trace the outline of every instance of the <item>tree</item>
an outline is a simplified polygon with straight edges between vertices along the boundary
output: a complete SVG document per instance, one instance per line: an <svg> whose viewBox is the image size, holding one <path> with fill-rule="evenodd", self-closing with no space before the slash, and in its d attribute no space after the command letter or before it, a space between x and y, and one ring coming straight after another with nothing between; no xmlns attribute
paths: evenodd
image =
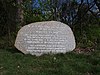
<svg viewBox="0 0 100 75"><path fill-rule="evenodd" d="M0 33L1 31L0 36L1 36L0 39L4 39L6 42L6 45L10 45L10 42L11 44L13 40L10 39L14 39L12 38L16 35L12 35L15 33L13 32L16 32L17 25L16 24L16 8L15 3L17 3L13 0L9 0L3 1L5 0L0 0ZM5 36L5 39L4 38Z"/></svg>
<svg viewBox="0 0 100 75"><path fill-rule="evenodd" d="M24 18L23 13L24 13L23 9L22 5L23 7L23 0L16 0L17 4L17 22L20 23L19 25L23 26L24 20Z"/></svg>

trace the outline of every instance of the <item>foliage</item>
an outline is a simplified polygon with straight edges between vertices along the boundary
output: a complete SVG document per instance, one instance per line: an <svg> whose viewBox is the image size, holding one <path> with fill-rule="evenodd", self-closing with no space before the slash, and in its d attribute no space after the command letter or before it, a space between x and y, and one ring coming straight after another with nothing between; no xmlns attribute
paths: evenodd
<svg viewBox="0 0 100 75"><path fill-rule="evenodd" d="M17 7L15 5L15 0L9 0L3 1L5 0L0 0L0 48L3 44L3 48L5 45L5 47L9 45L11 46L13 44L14 40L14 39L16 35L15 35L17 28L16 15L17 17L16 13L17 9L16 11ZM5 43L3 42L1 41L5 41Z"/></svg>
<svg viewBox="0 0 100 75"><path fill-rule="evenodd" d="M74 32L75 34L77 43L77 47L81 47L86 48L86 47L95 48L98 46L99 48L100 43L99 39L100 41L100 27L97 25L85 25L82 30L82 32L80 32L81 30L79 32L79 28L76 28L76 31Z"/></svg>
<svg viewBox="0 0 100 75"><path fill-rule="evenodd" d="M99 0L86 0L87 2L85 3L84 4L84 0L80 0L80 3L77 2L77 0L71 0L70 2L66 2L60 3L62 5L59 5L59 1L55 0L38 0L40 5L38 8L33 7L33 5L32 4L36 1L34 0L23 0L23 2L18 4L18 2L16 2L21 0L0 0L0 75L45 75L100 75L100 30L100 18L99 14L100 10ZM34 22L43 21L54 20L63 22L69 25L72 29L75 35L76 40L77 44L77 47L88 48L88 47L93 48L93 49L97 47L98 50L96 50L93 52L89 54L77 54L73 52L64 54L50 55L44 55L40 57L33 56L29 55L25 55L15 49L14 44L15 38L17 34L16 34L20 28L21 27L22 27L19 20L18 16L21 17L21 16L24 17L23 20L23 25L28 24ZM98 8L98 12L95 12L91 9L95 7L93 6L97 6ZM20 9L25 12L18 14L18 9ZM93 1L90 3L87 1ZM65 0L60 0L63 1ZM11 48L14 47L13 49Z"/></svg>
<svg viewBox="0 0 100 75"><path fill-rule="evenodd" d="M89 3L89 0L85 0L87 1L85 3L84 0L80 0L80 3L76 1L78 0L65 1L61 1L61 3L60 4L60 0L59 1L55 0L38 0L38 7L33 6L33 5L35 2L35 0L26 0L22 1L18 0L6 0L8 1L1 0L0 3L0 12L1 10L0 17L0 32L1 32L0 36L3 36L0 39L4 41L6 39L5 43L13 45L16 35L17 31L24 25L34 22L44 21L48 21L53 20L60 21L69 25L72 29L74 33L76 38L77 46L84 47L93 47L97 45L100 35L100 30L99 32L100 25L99 27L100 22L99 9L100 9L99 4L99 0L91 0ZM96 12L93 10L94 8L96 11ZM22 18L22 20L19 19ZM96 5L96 10L95 8Z"/></svg>
<svg viewBox="0 0 100 75"><path fill-rule="evenodd" d="M16 22L16 18L15 20L16 16L16 12L15 14L16 10L15 4L14 0L11 0L7 1L9 0L5 1L1 0L0 3L0 33L1 31L0 36L3 35L8 34L10 32L14 31L16 28L16 23L15 25ZM13 26L12 27L12 25L13 25Z"/></svg>

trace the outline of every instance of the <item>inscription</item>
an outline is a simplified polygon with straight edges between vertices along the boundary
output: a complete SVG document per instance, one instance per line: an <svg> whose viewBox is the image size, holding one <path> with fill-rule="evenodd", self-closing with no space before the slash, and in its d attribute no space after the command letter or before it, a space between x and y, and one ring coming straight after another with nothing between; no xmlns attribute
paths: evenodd
<svg viewBox="0 0 100 75"><path fill-rule="evenodd" d="M61 36L59 35L53 35L59 33L54 31L50 30L52 31L35 31L32 35L32 33L30 34L25 34L26 38L23 40L26 40L27 44L28 44L27 51L29 51L33 50L33 53L36 49L36 51L39 50L39 51L42 50L52 50L50 51L55 50L53 51L57 50L55 51L60 50L62 50L67 49L63 46L67 43L64 43L65 39L66 41L66 37L62 37L65 36L61 34ZM43 30L49 30L47 29L40 28L40 30L42 29ZM48 34L53 33L50 35Z"/></svg>
<svg viewBox="0 0 100 75"><path fill-rule="evenodd" d="M34 55L39 55L47 53L66 53L68 51L72 51L75 47L75 40L72 32L69 26L66 25L60 22L52 21L48 21L50 22L43 22L33 23L25 26L20 29L22 30L19 30L16 40L15 44L16 48L17 48L21 51L26 54L29 54L27 53Z"/></svg>

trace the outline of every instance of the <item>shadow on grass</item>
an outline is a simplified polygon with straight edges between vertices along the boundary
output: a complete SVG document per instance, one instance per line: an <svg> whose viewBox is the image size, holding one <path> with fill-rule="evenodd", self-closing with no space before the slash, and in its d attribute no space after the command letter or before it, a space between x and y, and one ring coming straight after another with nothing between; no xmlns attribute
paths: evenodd
<svg viewBox="0 0 100 75"><path fill-rule="evenodd" d="M12 48L8 48L4 49L8 52L13 53L19 53L24 54L16 48L14 47L10 47Z"/></svg>

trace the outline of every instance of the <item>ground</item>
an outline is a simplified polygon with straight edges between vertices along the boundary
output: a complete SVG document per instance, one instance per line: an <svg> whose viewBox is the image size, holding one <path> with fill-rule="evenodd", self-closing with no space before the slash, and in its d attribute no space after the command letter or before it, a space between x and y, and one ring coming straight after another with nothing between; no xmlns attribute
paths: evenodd
<svg viewBox="0 0 100 75"><path fill-rule="evenodd" d="M38 57L30 55L25 55L15 49L0 49L0 75L100 75L100 52L99 50L95 50L92 52L86 54L84 53L77 53L73 51L74 52L70 52L65 54L49 55L44 55L40 57Z"/></svg>

